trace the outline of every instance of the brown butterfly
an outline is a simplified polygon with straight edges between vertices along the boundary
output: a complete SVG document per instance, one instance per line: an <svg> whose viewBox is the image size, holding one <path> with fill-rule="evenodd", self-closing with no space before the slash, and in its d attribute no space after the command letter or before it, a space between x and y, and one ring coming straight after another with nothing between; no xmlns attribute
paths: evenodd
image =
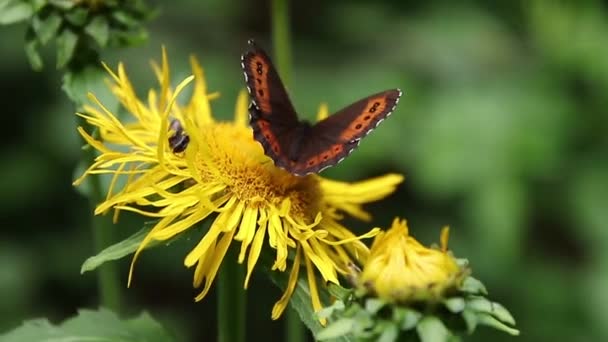
<svg viewBox="0 0 608 342"><path fill-rule="evenodd" d="M268 55L251 40L248 40L249 48L241 58L246 84L252 100L249 110L250 116L250 123L253 129L254 137L263 147L265 154L271 158L277 166L297 176L302 176L319 172L340 162L358 146L361 139L367 135L392 113L396 106L402 93L399 89L388 90L369 96L350 105L313 125L305 121L300 121L280 78Z"/></svg>

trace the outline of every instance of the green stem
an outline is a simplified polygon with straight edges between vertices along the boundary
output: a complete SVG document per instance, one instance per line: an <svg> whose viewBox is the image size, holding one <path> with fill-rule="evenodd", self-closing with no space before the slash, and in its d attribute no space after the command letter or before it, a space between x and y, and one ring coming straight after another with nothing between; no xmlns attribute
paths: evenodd
<svg viewBox="0 0 608 342"><path fill-rule="evenodd" d="M278 70L285 85L289 88L291 80L291 63L292 57L290 40L289 17L289 0L272 0L271 8L272 24L272 37L274 48L275 59Z"/></svg>
<svg viewBox="0 0 608 342"><path fill-rule="evenodd" d="M272 24L272 37L274 46L275 60L278 70L286 87L289 88L291 81L292 62L291 39L289 21L289 0L272 0L271 10ZM292 342L300 342L305 341L306 332L303 324L299 316L295 310L289 308L286 314L287 325L286 334L286 340Z"/></svg>
<svg viewBox="0 0 608 342"><path fill-rule="evenodd" d="M109 309L120 314L121 306L121 286L118 274L118 267L116 263L106 263L98 269L98 286L100 305ZM99 252L111 244L115 242L114 237L115 226L112 222L111 215L97 216L92 217L92 232L95 251ZM104 199L100 178L94 176L88 178L91 189L89 196L92 208ZM92 164L95 155L92 148L89 148L86 157Z"/></svg>
<svg viewBox="0 0 608 342"><path fill-rule="evenodd" d="M219 342L245 342L246 320L246 298L243 286L245 274L244 267L236 262L237 256L237 248L230 248L228 252L224 258L218 279L218 328Z"/></svg>

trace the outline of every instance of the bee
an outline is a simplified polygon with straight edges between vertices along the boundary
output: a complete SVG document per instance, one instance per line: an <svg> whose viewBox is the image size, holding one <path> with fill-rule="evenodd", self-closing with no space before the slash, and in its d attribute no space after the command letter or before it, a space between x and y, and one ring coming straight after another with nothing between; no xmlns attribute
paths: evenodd
<svg viewBox="0 0 608 342"><path fill-rule="evenodd" d="M183 128L179 120L175 119L171 119L169 127L169 131L173 131L175 133L168 138L169 145L173 153L180 153L184 151L187 147L189 143L190 139L189 137Z"/></svg>

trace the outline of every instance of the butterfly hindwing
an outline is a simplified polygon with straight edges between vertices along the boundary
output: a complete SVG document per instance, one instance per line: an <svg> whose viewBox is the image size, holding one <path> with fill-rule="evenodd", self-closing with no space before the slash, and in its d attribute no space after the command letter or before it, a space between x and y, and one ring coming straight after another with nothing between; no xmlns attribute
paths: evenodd
<svg viewBox="0 0 608 342"><path fill-rule="evenodd" d="M300 174L317 173L340 162L347 156L359 145L359 141L390 115L398 103L401 93L400 89L393 89L369 96L350 105L314 125L309 138L301 151L301 156L293 173Z"/></svg>

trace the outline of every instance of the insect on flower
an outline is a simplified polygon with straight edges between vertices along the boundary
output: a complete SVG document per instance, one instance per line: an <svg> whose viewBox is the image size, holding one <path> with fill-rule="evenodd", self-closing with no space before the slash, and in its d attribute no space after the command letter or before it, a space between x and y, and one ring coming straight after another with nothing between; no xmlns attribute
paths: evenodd
<svg viewBox="0 0 608 342"><path fill-rule="evenodd" d="M187 147L190 140L189 136L187 134L183 128L179 120L175 119L171 119L169 127L169 131L173 131L175 133L168 138L169 145L173 152L177 154L183 152Z"/></svg>

